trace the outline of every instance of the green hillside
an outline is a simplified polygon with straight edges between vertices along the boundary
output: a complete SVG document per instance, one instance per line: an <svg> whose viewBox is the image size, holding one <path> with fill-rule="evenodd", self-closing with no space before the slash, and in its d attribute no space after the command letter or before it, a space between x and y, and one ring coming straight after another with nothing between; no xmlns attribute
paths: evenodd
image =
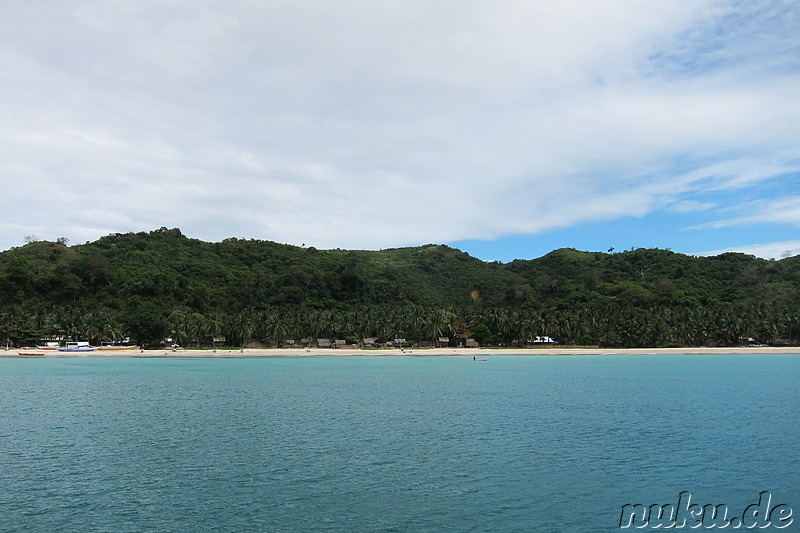
<svg viewBox="0 0 800 533"><path fill-rule="evenodd" d="M214 244L185 237L179 230L162 228L149 233L112 234L91 243L69 247L57 242L35 242L0 253L0 339L19 345L57 334L98 343L126 337L153 345L170 336L181 344L208 345L213 337L225 337L230 344L262 339L341 338L353 342L366 337L388 340L404 338L411 342L432 342L439 337L462 338L470 336L485 344L523 344L537 336L549 336L564 344L596 344L614 346L736 345L751 338L764 343L797 343L800 305L800 256L773 262L738 253L702 259L657 249L642 249L610 254L561 249L535 260L519 260L506 264L484 262L443 244L375 251L319 250L256 240L227 239Z"/></svg>

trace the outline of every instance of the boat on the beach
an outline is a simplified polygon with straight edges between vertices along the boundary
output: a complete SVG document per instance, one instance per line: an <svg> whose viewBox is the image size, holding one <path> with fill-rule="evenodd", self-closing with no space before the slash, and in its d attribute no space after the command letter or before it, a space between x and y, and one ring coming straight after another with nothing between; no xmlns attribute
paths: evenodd
<svg viewBox="0 0 800 533"><path fill-rule="evenodd" d="M38 352L18 352L18 355L27 357L34 356L44 356L44 353Z"/></svg>
<svg viewBox="0 0 800 533"><path fill-rule="evenodd" d="M56 350L60 347L58 342L46 342L45 344L36 346L36 349L41 350Z"/></svg>
<svg viewBox="0 0 800 533"><path fill-rule="evenodd" d="M67 342L64 347L57 347L58 351L63 352L86 352L95 351L97 348L89 345L88 342Z"/></svg>
<svg viewBox="0 0 800 533"><path fill-rule="evenodd" d="M107 345L103 345L105 346L100 346L96 348L99 351L114 351L135 350L139 350L141 346L135 345L137 346L127 346Z"/></svg>

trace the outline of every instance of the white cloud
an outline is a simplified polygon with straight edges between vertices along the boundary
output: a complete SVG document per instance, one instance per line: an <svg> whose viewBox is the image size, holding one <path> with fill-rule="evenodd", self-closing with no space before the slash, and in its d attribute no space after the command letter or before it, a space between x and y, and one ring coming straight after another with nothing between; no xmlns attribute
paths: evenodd
<svg viewBox="0 0 800 533"><path fill-rule="evenodd" d="M699 256L713 256L731 252L735 252L748 254L767 259L780 259L793 256L800 254L800 241L784 241L779 242L760 244L753 244L736 247L732 247L695 254Z"/></svg>
<svg viewBox="0 0 800 533"><path fill-rule="evenodd" d="M791 196L776 199L760 201L741 206L740 210L746 213L741 216L706 223L689 229L711 229L742 225L765 224L777 224L795 226L800 226L800 196Z"/></svg>
<svg viewBox="0 0 800 533"><path fill-rule="evenodd" d="M0 248L21 244L22 235L34 232L45 239L67 234L76 243L111 232L178 226L191 236L212 240L240 236L332 247L382 247L543 232L591 221L643 216L658 209L713 213L715 201L695 196L717 190L752 187L800 169L800 79L796 57L800 39L791 23L800 11L792 4L621 0L612 4L579 1L537 2L456 2L452 0L367 2L146 1L10 3L0 25L0 182L4 189L6 224L0 224ZM773 203L775 223L796 223L795 205ZM28 226L30 205L58 205L56 209L38 210L35 225Z"/></svg>

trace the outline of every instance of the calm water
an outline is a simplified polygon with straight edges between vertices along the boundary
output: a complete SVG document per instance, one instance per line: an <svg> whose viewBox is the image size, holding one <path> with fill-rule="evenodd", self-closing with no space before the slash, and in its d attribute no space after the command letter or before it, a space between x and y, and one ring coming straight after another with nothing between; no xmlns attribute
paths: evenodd
<svg viewBox="0 0 800 533"><path fill-rule="evenodd" d="M404 532L617 531L622 504L677 503L678 492L690 490L694 502L745 509L765 490L795 510L795 529L800 523L800 355L673 356L615 356L490 357L488 362L474 363L470 357L379 357L209 359L69 358L0 358L0 531L129 531Z"/></svg>

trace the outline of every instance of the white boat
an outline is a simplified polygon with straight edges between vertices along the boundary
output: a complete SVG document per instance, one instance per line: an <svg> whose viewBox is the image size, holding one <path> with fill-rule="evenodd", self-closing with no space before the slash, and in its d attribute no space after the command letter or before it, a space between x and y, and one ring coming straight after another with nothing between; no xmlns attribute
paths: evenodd
<svg viewBox="0 0 800 533"><path fill-rule="evenodd" d="M67 342L64 347L59 347L57 351L64 352L85 352L94 351L98 348L90 346L88 342Z"/></svg>
<svg viewBox="0 0 800 533"><path fill-rule="evenodd" d="M38 345L37 344L36 349L43 350L56 350L60 347L58 342L50 342L48 341L42 345Z"/></svg>

